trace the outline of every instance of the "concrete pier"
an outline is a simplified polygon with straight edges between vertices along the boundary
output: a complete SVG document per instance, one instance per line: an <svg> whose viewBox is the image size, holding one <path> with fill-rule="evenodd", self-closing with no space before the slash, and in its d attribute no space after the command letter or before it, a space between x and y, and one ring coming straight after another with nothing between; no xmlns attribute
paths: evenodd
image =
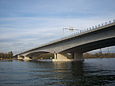
<svg viewBox="0 0 115 86"><path fill-rule="evenodd" d="M57 53L54 53L54 59L51 60L54 61L83 61L84 60L83 57L83 53L74 52L72 53L73 57L72 55L73 59L68 59L65 55Z"/></svg>
<svg viewBox="0 0 115 86"><path fill-rule="evenodd" d="M65 56L63 54L55 53L54 54L54 59L51 60L54 61L73 61L73 59L69 59Z"/></svg>

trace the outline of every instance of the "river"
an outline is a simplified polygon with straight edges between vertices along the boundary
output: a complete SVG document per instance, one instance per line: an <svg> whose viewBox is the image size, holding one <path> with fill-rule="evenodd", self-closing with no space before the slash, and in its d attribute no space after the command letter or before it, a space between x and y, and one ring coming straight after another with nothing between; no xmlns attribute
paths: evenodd
<svg viewBox="0 0 115 86"><path fill-rule="evenodd" d="M0 61L0 86L115 86L115 58L105 58L101 59L85 59L85 61L83 62L46 62L37 62L33 61L29 62L15 60L11 61Z"/></svg>

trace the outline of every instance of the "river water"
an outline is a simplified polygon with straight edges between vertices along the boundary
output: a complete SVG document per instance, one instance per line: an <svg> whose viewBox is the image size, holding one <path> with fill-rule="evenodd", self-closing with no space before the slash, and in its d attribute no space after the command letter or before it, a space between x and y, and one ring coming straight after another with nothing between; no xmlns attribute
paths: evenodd
<svg viewBox="0 0 115 86"><path fill-rule="evenodd" d="M56 63L50 62L37 62L33 61L29 62L13 60L14 61L0 61L0 86L115 86L115 58L108 58L110 59L105 58L103 59L85 59L85 61L83 62L54 62Z"/></svg>

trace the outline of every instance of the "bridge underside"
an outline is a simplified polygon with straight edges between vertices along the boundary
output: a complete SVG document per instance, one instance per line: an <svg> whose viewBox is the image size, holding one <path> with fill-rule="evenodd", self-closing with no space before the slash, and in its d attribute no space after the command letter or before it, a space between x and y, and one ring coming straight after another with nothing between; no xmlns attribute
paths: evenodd
<svg viewBox="0 0 115 86"><path fill-rule="evenodd" d="M90 51L102 48L106 47L113 46L115 45L115 37L107 39L104 40L101 40L89 43L75 47L68 49L64 51L61 52L65 53L70 52L70 53L75 51L78 52L84 53Z"/></svg>

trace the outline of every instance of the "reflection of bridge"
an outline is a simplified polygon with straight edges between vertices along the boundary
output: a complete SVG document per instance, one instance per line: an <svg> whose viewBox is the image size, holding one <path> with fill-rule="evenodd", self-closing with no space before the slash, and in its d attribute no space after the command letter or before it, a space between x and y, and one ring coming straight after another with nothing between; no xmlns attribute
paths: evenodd
<svg viewBox="0 0 115 86"><path fill-rule="evenodd" d="M74 59L72 60L83 60L83 53L93 50L106 47L115 45L115 21L114 21L104 25L99 25L96 27L91 28L93 29L88 30L85 32L80 32L82 33L72 35L55 41L49 43L33 49L23 52L18 55L19 60L23 55L24 59L28 59L29 61L29 55L35 53L43 52L46 53L46 52L53 53L54 55L54 59L52 60L59 61L70 61L70 59L67 59L67 56L65 56L65 53L70 53L72 58Z"/></svg>

